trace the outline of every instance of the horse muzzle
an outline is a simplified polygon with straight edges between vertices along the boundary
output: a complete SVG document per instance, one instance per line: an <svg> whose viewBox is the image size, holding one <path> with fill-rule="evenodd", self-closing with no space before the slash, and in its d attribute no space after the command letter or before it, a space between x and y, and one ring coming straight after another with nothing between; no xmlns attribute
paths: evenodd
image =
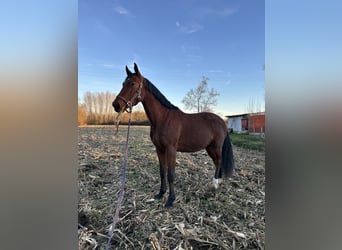
<svg viewBox="0 0 342 250"><path fill-rule="evenodd" d="M121 110L121 108L119 102L115 101L113 101L112 105L114 109L116 112L120 112Z"/></svg>

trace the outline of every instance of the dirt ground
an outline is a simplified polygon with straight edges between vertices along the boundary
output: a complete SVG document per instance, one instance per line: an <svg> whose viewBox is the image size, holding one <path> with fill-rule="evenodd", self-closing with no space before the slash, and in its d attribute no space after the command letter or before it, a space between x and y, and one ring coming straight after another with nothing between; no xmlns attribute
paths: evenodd
<svg viewBox="0 0 342 250"><path fill-rule="evenodd" d="M126 187L118 221L111 243L111 249L265 249L265 154L257 151L243 149L233 146L235 161L235 172L233 177L225 180L216 192L212 187L212 180L215 169L211 159L204 150L194 153L177 153L177 160L175 180L176 200L172 208L163 208L168 192L162 201L154 200L154 195L158 193L160 186L158 158L154 147L149 137L149 127L131 127L130 133ZM104 249L108 239L108 231L113 219L121 183L124 151L127 127L122 125L117 136L113 127L79 127L78 143L79 147L79 164L78 168L79 180L79 249Z"/></svg>

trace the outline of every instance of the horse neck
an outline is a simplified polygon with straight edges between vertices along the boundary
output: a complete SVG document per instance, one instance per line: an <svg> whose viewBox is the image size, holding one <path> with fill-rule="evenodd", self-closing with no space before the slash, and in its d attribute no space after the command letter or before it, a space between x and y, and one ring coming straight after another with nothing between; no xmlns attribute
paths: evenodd
<svg viewBox="0 0 342 250"><path fill-rule="evenodd" d="M164 106L148 91L147 90L144 99L142 102L143 106L148 117L148 118L153 126L156 126L158 122L163 122L164 120L164 116L168 113L169 109Z"/></svg>

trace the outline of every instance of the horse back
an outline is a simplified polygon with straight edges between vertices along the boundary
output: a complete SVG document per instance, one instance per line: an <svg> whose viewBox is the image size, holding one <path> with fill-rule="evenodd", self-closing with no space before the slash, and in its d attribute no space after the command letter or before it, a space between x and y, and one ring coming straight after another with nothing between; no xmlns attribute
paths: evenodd
<svg viewBox="0 0 342 250"><path fill-rule="evenodd" d="M198 151L205 148L210 144L215 143L218 145L222 145L225 137L227 133L227 128L225 122L218 116L212 113L206 112L190 114L183 113L179 118L180 128L180 132L178 142L178 151L187 152L191 152Z"/></svg>

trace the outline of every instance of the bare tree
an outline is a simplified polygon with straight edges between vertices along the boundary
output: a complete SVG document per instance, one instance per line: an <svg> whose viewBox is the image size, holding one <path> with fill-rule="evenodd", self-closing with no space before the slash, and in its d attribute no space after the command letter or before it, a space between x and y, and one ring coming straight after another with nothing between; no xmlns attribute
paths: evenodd
<svg viewBox="0 0 342 250"><path fill-rule="evenodd" d="M106 117L106 121L105 121L107 124L114 123L114 111L112 106L112 102L115 98L115 94L111 93L108 90L105 94L105 103L106 111L105 110Z"/></svg>
<svg viewBox="0 0 342 250"><path fill-rule="evenodd" d="M93 106L93 94L91 92L87 91L84 95L84 105L86 110L87 116L87 124L90 124L94 122L95 120L95 118Z"/></svg>
<svg viewBox="0 0 342 250"><path fill-rule="evenodd" d="M203 76L201 81L197 87L198 88L192 89L190 90L183 99L182 102L185 106L185 109L192 110L197 110L197 112L208 112L213 111L213 107L217 104L217 98L215 97L219 96L219 93L215 90L213 88L209 90L207 81L210 79L204 76Z"/></svg>
<svg viewBox="0 0 342 250"><path fill-rule="evenodd" d="M249 101L245 108L246 112L250 114L261 112L262 112L262 109L261 104L259 98L258 98L255 100L252 96L251 98L250 96ZM250 132L255 132L255 120L253 119L249 119L249 126Z"/></svg>
<svg viewBox="0 0 342 250"><path fill-rule="evenodd" d="M255 111L255 101L253 97L250 97L248 103L249 104L247 104L245 109L247 113L254 113Z"/></svg>
<svg viewBox="0 0 342 250"><path fill-rule="evenodd" d="M112 106L112 102L115 98L115 94L108 92L98 92L94 93L87 91L84 96L84 107L86 111L87 115L87 124L109 124L114 122L114 111Z"/></svg>
<svg viewBox="0 0 342 250"><path fill-rule="evenodd" d="M107 124L114 124L115 116L115 112L112 106L112 102L116 97L114 93L110 93L109 91L105 92L97 92L93 93L88 91L84 95L84 103L79 103L78 107L79 113L79 125L88 124L86 125L102 124L100 125ZM148 124L148 119L144 111L135 111L132 115L132 122L143 124ZM122 115L121 122L128 122L129 114L126 113ZM85 118L85 121L81 120Z"/></svg>
<svg viewBox="0 0 342 250"><path fill-rule="evenodd" d="M258 97L256 100L252 97L250 97L249 100L248 104L246 105L245 109L247 113L254 113L261 112L262 110L261 103Z"/></svg>
<svg viewBox="0 0 342 250"><path fill-rule="evenodd" d="M78 106L78 125L86 125L87 119L86 109L84 104L81 104L79 101Z"/></svg>

